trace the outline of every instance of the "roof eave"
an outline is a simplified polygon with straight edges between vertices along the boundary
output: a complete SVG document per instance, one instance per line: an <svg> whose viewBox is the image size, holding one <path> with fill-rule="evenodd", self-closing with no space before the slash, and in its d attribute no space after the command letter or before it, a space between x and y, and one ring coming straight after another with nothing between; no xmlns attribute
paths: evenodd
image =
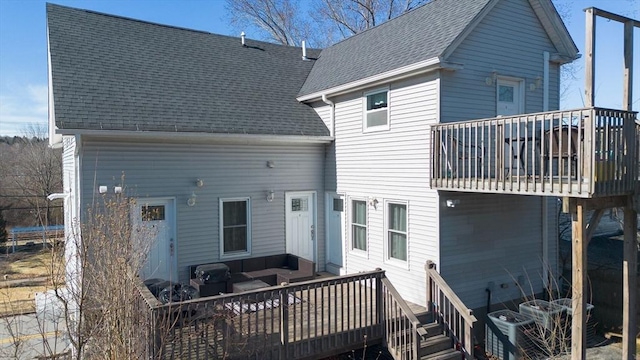
<svg viewBox="0 0 640 360"><path fill-rule="evenodd" d="M576 45L551 0L529 0L530 4L548 35L551 40L558 51L559 56L567 60L560 63L566 63L580 58L579 50Z"/></svg>
<svg viewBox="0 0 640 360"><path fill-rule="evenodd" d="M215 142L257 144L324 144L331 143L334 139L330 136L283 135L261 134L243 134L221 133L185 132L144 131L108 130L74 129L56 129L56 133L62 135L77 135L115 139L122 139L126 138L133 139L160 140L183 141Z"/></svg>
<svg viewBox="0 0 640 360"><path fill-rule="evenodd" d="M440 69L453 70L458 70L464 67L460 64L444 62L440 57L434 57L429 59L362 79L313 93L297 97L297 101L306 102L318 101L322 99L322 95L329 96L336 96L370 87L377 86L382 84L433 71Z"/></svg>

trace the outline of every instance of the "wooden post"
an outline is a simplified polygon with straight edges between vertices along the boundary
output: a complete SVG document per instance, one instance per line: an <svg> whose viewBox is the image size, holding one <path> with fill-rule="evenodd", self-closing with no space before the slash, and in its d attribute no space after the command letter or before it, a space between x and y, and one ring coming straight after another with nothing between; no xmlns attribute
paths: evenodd
<svg viewBox="0 0 640 360"><path fill-rule="evenodd" d="M594 107L594 97L595 95L594 91L595 83L595 46L596 16L593 8L586 9L586 16L585 27L586 31L585 36L585 93L586 107Z"/></svg>
<svg viewBox="0 0 640 360"><path fill-rule="evenodd" d="M279 292L280 298L280 307L279 305L280 313L280 340L281 342L279 358L282 360L287 359L289 355L288 347L289 341L289 314L288 297L289 299L288 287L283 283L282 287Z"/></svg>
<svg viewBox="0 0 640 360"><path fill-rule="evenodd" d="M631 198L629 204L624 210L624 249L623 272L623 339L622 343L623 351L623 359L635 359L636 350L637 316L636 312L637 292L637 255L638 251L637 244L637 213L633 207Z"/></svg>
<svg viewBox="0 0 640 360"><path fill-rule="evenodd" d="M633 35L634 25L632 21L628 21L624 23L624 73L623 96L623 110L630 111L632 110L632 91L633 69Z"/></svg>
<svg viewBox="0 0 640 360"><path fill-rule="evenodd" d="M585 235L586 206L586 202L578 199L575 209L571 211L572 220L572 306L571 358L573 360L582 360L586 358L586 306L585 297L587 265L587 240Z"/></svg>

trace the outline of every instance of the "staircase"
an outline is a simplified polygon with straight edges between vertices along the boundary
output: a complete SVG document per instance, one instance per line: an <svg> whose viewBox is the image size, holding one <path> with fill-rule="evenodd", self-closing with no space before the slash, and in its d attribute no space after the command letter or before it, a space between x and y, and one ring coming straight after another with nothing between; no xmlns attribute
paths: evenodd
<svg viewBox="0 0 640 360"><path fill-rule="evenodd" d="M447 289L442 290L443 279L435 272L435 268L428 266L429 309L416 315L399 295L391 283L384 277L382 281L383 289L385 320L385 339L388 350L395 360L459 360L463 358L471 359L473 350L471 335L475 318L467 308L458 306L463 303L452 293L448 293ZM433 294L437 294L441 304L434 301Z"/></svg>

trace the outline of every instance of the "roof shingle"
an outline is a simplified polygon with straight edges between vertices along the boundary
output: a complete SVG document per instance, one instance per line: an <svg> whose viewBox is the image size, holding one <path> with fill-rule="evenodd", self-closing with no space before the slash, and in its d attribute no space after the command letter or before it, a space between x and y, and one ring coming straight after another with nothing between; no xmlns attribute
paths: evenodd
<svg viewBox="0 0 640 360"><path fill-rule="evenodd" d="M432 0L426 4L385 23L365 31L323 50L298 95L304 96L413 64L441 55L455 39L459 36L491 0Z"/></svg>
<svg viewBox="0 0 640 360"><path fill-rule="evenodd" d="M315 62L301 60L302 51L298 48L248 40L244 48L239 38L225 36L167 26L55 5L47 3L47 16L56 125L59 129L199 132L212 133L328 136L329 131L314 110L310 106L296 102L296 95ZM309 57L317 56L318 50L308 50Z"/></svg>

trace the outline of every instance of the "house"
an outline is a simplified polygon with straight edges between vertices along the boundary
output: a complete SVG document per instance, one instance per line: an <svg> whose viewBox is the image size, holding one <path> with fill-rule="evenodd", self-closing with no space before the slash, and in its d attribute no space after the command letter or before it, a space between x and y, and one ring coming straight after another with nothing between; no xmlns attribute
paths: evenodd
<svg viewBox="0 0 640 360"><path fill-rule="evenodd" d="M99 193L114 193L124 172L127 194L137 198L139 221L153 221L160 230L145 276L186 281L190 265L289 252L314 261L318 271L346 274L382 268L405 299L418 304L426 304L425 262L430 260L467 307L482 313L492 304L506 304L525 295L542 293L558 279L557 196L591 197L593 181L576 181L586 168L572 156L556 155L538 134L560 134L558 147L588 144L561 133L563 119L585 118L582 112L550 117L551 123L531 123L513 116L559 109L560 66L579 58L578 51L550 0L433 0L425 5L321 51L297 48L173 27L49 4L47 8L49 57L50 139L64 146L65 209L70 219L82 218L81 212ZM446 124L473 119L491 120L448 128Z"/></svg>

